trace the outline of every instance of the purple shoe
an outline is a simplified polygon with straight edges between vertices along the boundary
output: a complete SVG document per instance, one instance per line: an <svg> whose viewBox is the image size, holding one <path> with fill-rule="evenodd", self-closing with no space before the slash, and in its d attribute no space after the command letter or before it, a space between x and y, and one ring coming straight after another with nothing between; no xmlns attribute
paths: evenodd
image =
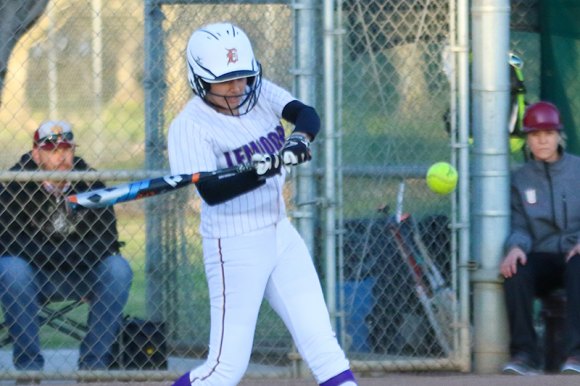
<svg viewBox="0 0 580 386"><path fill-rule="evenodd" d="M190 373L191 372L187 372L175 381L172 386L191 386L190 377L189 379Z"/></svg>

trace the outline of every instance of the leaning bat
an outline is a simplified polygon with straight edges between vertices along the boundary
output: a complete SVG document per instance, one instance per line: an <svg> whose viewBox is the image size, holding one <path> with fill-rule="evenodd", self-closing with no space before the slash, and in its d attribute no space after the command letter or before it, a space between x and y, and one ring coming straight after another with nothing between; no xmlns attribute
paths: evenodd
<svg viewBox="0 0 580 386"><path fill-rule="evenodd" d="M202 172L191 174L187 174L171 175L112 186L67 196L66 198L68 206L73 210L84 208L101 208L124 202L141 199L176 190L177 189L206 180L217 180L228 177L255 169L254 164L242 164L237 166L215 170L210 172Z"/></svg>
<svg viewBox="0 0 580 386"><path fill-rule="evenodd" d="M450 354L453 340L453 314L455 299L455 295L452 289L446 286L445 280L429 256L426 248L415 231L413 219L409 216L403 222L396 224L390 224L389 229L398 248L401 256L406 264L415 282L415 290L419 300L434 331L441 347L446 354Z"/></svg>

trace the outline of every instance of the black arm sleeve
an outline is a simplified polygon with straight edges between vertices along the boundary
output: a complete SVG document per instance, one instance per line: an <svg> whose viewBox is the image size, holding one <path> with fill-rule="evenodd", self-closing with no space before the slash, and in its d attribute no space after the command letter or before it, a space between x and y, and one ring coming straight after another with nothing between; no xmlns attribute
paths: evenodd
<svg viewBox="0 0 580 386"><path fill-rule="evenodd" d="M258 176L254 170L250 170L248 171L219 179L201 181L196 184L197 189L200 195L205 202L210 205L214 205L219 204L255 189L265 184L266 183L265 179L259 181Z"/></svg>
<svg viewBox="0 0 580 386"><path fill-rule="evenodd" d="M294 131L307 133L311 136L311 140L313 141L320 129L321 124L319 115L313 107L304 104L297 100L295 100L288 103L284 108L282 112L282 117L286 120L295 125Z"/></svg>

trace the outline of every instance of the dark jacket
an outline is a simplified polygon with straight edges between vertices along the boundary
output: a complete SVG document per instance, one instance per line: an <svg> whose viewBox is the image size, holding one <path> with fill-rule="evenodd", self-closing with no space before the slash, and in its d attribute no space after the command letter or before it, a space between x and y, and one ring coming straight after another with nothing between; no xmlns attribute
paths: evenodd
<svg viewBox="0 0 580 386"><path fill-rule="evenodd" d="M530 160L512 175L511 186L511 233L506 242L506 251L517 245L526 253L539 252L565 254L580 241L580 157L575 156L568 153L563 153L562 157L554 163L547 163L535 160Z"/></svg>
<svg viewBox="0 0 580 386"><path fill-rule="evenodd" d="M72 213L67 209L63 198L50 193L38 182L13 182L2 187L0 194L0 256L18 256L28 260L38 267L48 270L66 271L89 268L96 262L108 256L119 252L119 246L115 215L112 207L102 209L84 210ZM9 170L13 171L25 170L29 171L40 170L28 152L22 156L19 162ZM103 183L99 181L89 184L83 181L73 182L70 190L65 193L70 194L104 187ZM75 157L73 170L78 171L91 170L82 158Z"/></svg>

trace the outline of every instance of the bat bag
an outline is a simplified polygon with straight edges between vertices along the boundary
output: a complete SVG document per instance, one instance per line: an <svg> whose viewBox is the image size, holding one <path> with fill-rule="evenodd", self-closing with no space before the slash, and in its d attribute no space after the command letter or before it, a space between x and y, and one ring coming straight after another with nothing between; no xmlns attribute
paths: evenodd
<svg viewBox="0 0 580 386"><path fill-rule="evenodd" d="M125 316L119 333L116 341L113 345L112 350L113 361L110 367L111 369L138 370L160 370L167 369L167 352L165 326L164 322L157 322L140 319L135 317Z"/></svg>

